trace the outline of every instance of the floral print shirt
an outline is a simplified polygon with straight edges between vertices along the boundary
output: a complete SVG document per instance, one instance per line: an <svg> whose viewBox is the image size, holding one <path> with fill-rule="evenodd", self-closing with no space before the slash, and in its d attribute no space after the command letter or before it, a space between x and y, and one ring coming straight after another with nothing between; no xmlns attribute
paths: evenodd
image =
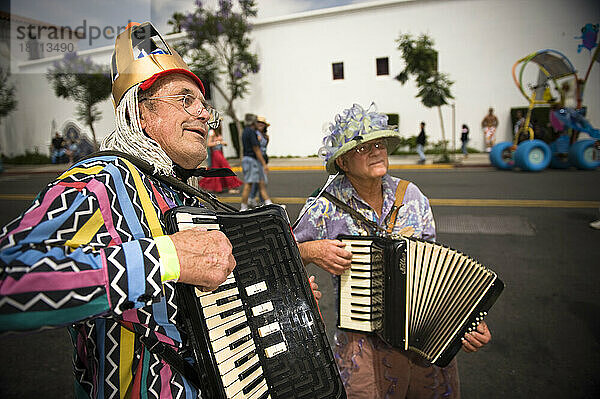
<svg viewBox="0 0 600 399"><path fill-rule="evenodd" d="M297 241L302 242L323 239L335 239L339 234L360 235L372 235L376 233L366 223L358 221L324 197L320 197L313 205L313 198L309 198L305 206L310 207L297 226L294 231ZM381 217L360 197L346 176L337 179L325 190L361 214L367 219L373 221L385 229L395 201L396 190L400 180L387 174L382 178L383 202ZM396 219L392 233L398 233L401 229L410 226L415 230L413 236L435 242L435 224L429 201L414 183L409 183Z"/></svg>

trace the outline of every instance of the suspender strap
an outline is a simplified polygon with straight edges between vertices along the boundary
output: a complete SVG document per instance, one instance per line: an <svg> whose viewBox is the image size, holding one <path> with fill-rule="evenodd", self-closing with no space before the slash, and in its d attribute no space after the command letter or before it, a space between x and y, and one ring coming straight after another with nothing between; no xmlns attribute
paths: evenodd
<svg viewBox="0 0 600 399"><path fill-rule="evenodd" d="M397 187L396 192L395 200L387 225L387 233L390 234L393 232L394 225L395 225L399 210L402 205L406 190L410 182L406 180L400 180Z"/></svg>

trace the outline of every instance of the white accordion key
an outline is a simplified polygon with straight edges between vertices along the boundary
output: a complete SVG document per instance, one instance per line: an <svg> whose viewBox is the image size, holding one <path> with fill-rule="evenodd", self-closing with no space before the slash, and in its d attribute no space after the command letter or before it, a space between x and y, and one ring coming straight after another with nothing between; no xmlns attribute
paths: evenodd
<svg viewBox="0 0 600 399"><path fill-rule="evenodd" d="M222 306L215 306L217 305L206 307L208 308L203 308L202 310L204 314L205 318L209 318L232 309L242 306L242 301L238 299L238 300L233 301L226 304Z"/></svg>
<svg viewBox="0 0 600 399"><path fill-rule="evenodd" d="M246 324L247 320L245 316L242 316L232 320L217 327L208 331L208 332L212 342L222 337L227 335L228 330L232 328L242 324Z"/></svg>
<svg viewBox="0 0 600 399"><path fill-rule="evenodd" d="M247 287L245 289L248 296L252 296L253 295L267 290L266 282L264 281L263 281Z"/></svg>
<svg viewBox="0 0 600 399"><path fill-rule="evenodd" d="M223 349L241 341L247 337L251 340L251 333L250 328L246 326L240 330L232 334L223 336L217 340L212 342L213 350L217 352Z"/></svg>
<svg viewBox="0 0 600 399"><path fill-rule="evenodd" d="M234 397L238 392L243 391L246 386L257 379L263 375L263 371L259 364L258 367L251 368L252 372L248 375L245 375L241 378L234 382L230 385L225 387L225 391L228 397ZM239 374L242 375L242 373Z"/></svg>
<svg viewBox="0 0 600 399"><path fill-rule="evenodd" d="M278 354L285 352L287 349L285 342L280 342L280 343L273 345L269 347L265 348L265 354L267 358L271 358L277 355Z"/></svg>
<svg viewBox="0 0 600 399"><path fill-rule="evenodd" d="M357 253L353 253L352 260L353 264L354 262L365 263L370 263L371 258L369 253L361 254Z"/></svg>
<svg viewBox="0 0 600 399"><path fill-rule="evenodd" d="M225 387L229 386L240 379L240 374L245 372L251 368L251 367L256 365L259 361L258 355L254 354L254 356L250 359L238 367L233 366L232 368L228 369L224 375L222 373L221 376L222 382ZM223 371L220 367L221 374Z"/></svg>
<svg viewBox="0 0 600 399"><path fill-rule="evenodd" d="M252 313L255 317L268 312L272 311L274 308L272 302L267 302L256 306L252 308Z"/></svg>
<svg viewBox="0 0 600 399"><path fill-rule="evenodd" d="M210 295L204 295L200 297L200 301L203 307L214 305L220 302L227 300L227 298L238 298L240 294L236 286L234 288L224 291L214 293L210 293Z"/></svg>
<svg viewBox="0 0 600 399"><path fill-rule="evenodd" d="M222 377L223 376L230 374L233 369L234 371L239 367L241 367L250 361L252 363L254 358L258 356L255 351L255 347L250 341L250 345L246 344L239 350L235 354L218 364L219 371Z"/></svg>
<svg viewBox="0 0 600 399"><path fill-rule="evenodd" d="M208 329L212 329L236 319L246 315L242 307L240 307L238 311L234 313L224 315L220 314L205 320Z"/></svg>
<svg viewBox="0 0 600 399"><path fill-rule="evenodd" d="M218 364L222 363L228 359L236 355L249 348L254 349L255 346L252 340L248 340L237 347L233 349L230 348L229 343L227 339L222 339L225 343L223 349L219 351L214 353L215 359Z"/></svg>
<svg viewBox="0 0 600 399"><path fill-rule="evenodd" d="M278 331L280 331L280 326L278 322L274 322L274 323L269 324L262 327L258 328L258 332L260 337L264 337Z"/></svg>

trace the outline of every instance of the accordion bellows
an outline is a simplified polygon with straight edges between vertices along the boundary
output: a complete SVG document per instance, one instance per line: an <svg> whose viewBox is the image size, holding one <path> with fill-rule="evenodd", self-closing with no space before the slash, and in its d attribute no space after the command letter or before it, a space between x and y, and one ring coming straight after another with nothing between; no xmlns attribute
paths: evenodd
<svg viewBox="0 0 600 399"><path fill-rule="evenodd" d="M340 287L338 297L339 314L338 327L349 330L378 333L390 346L416 352L430 362L442 367L447 365L461 348L464 334L473 330L483 319L504 288L504 284L495 273L463 253L445 246L413 238L390 239L372 236L355 236L343 235L338 237L353 255L351 268L340 277Z"/></svg>

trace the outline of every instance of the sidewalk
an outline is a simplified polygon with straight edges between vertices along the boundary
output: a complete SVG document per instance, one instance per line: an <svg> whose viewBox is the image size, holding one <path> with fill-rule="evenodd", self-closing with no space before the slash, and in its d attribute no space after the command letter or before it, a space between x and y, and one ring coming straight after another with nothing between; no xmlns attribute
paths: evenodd
<svg viewBox="0 0 600 399"><path fill-rule="evenodd" d="M487 153L478 153L476 154L470 154L467 159L463 159L462 155L455 155L456 162L445 164L438 164L432 162L439 157L436 155L428 155L426 163L422 165L417 165L418 155L413 155L389 156L390 169L450 169L462 167L491 167ZM293 170L297 171L306 170L324 170L323 161L317 157L295 157L293 158L269 158L269 169L272 171L280 171ZM40 173L53 174L57 175L69 168L68 164L19 165L5 164L3 175L28 174L36 174ZM236 158L228 160L234 172L241 172L240 160Z"/></svg>

